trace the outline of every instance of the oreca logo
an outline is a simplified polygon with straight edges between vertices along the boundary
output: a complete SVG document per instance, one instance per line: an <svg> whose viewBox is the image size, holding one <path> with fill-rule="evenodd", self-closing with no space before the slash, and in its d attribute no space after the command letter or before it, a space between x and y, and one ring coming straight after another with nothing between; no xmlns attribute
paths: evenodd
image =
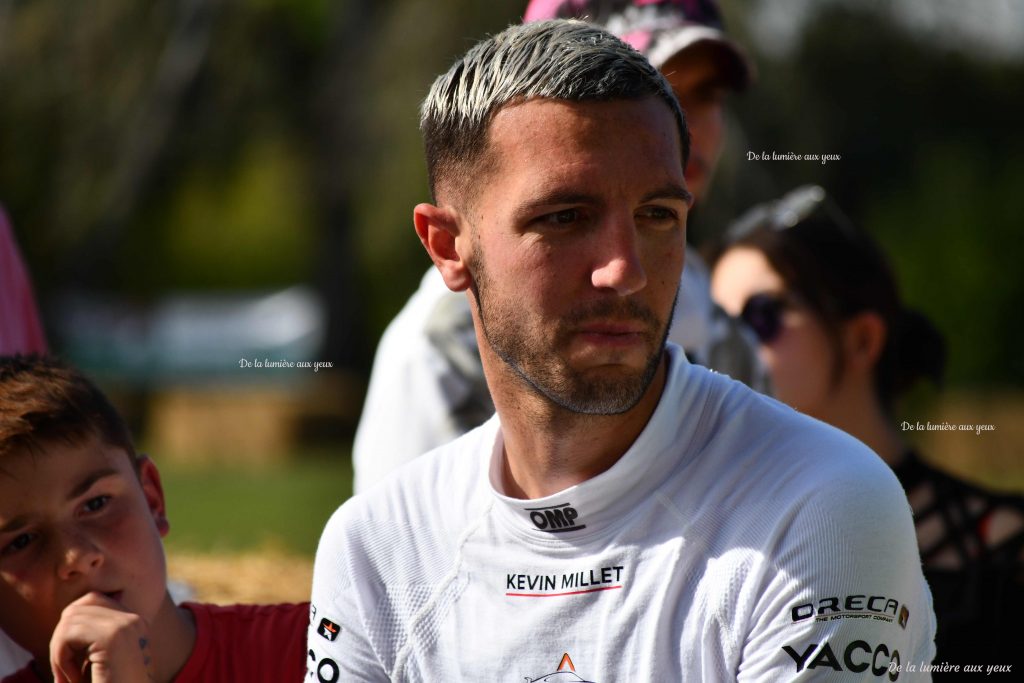
<svg viewBox="0 0 1024 683"><path fill-rule="evenodd" d="M799 622L816 616L819 621L829 618L841 618L845 616L854 616L860 613L869 612L879 616L896 618L901 627L906 628L909 617L909 611L905 605L901 606L899 602L895 599L879 595L858 594L854 595L828 597L817 601L817 606L813 603L804 603L793 606L791 610L792 622Z"/></svg>
<svg viewBox="0 0 1024 683"><path fill-rule="evenodd" d="M527 508L531 521L537 529L552 533L566 532L585 528L585 524L578 524L579 512L567 503L554 506L539 508Z"/></svg>

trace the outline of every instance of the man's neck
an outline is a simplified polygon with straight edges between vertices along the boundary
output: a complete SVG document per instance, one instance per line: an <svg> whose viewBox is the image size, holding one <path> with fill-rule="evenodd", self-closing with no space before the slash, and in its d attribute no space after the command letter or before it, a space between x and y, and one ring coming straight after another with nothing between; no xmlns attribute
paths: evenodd
<svg viewBox="0 0 1024 683"><path fill-rule="evenodd" d="M503 364L492 374L492 396L500 418L504 444L502 481L505 494L515 498L530 499L545 497L595 477L613 466L627 451L645 427L658 404L666 382L668 358L666 353L653 380L638 403L625 413L614 415L591 415L576 413L558 406L539 394Z"/></svg>

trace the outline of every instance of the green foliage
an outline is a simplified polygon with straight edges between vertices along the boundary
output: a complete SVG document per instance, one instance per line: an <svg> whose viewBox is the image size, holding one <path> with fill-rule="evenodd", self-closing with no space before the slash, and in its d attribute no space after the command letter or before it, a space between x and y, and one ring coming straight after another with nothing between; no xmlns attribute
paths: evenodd
<svg viewBox="0 0 1024 683"><path fill-rule="evenodd" d="M418 106L433 78L477 39L519 19L527 0L397 0L385 3L368 0L254 0L218 3L116 0L95 4L41 0L10 4L0 20L0 200L8 207L43 301L64 289L108 290L138 298L154 298L171 288L264 288L300 281L317 283L330 305L333 338L323 356L340 360L340 345L363 348L347 355L351 367L366 373L367 352L430 265L411 228L411 207L428 198L417 124ZM1019 196L1024 155L1019 122L1024 119L1024 64L984 60L904 29L889 17L886 3L821 3L788 55L758 54L751 18L762 2L734 0L723 3L733 32L758 62L760 80L736 105L716 183L690 228L695 241L707 240L744 208L807 182L822 183L848 213L886 245L899 269L907 300L931 315L952 340L952 384L1021 384L1024 362L1011 344L1020 337ZM746 162L750 150L843 155L828 164Z"/></svg>
<svg viewBox="0 0 1024 683"><path fill-rule="evenodd" d="M884 196L869 202L866 222L879 234L900 278L906 301L939 323L948 341L950 361L947 381L952 385L970 385L985 377L988 384L1008 386L1024 384L1024 359L1019 352L1017 340L1024 338L1024 320L1017 314L1024 292L1024 279L1020 275L1020 217L1009 202L1024 186L1024 167L1003 160L998 165L978 154L978 149L953 140L944 144L937 141L915 154L916 174L912 183L896 196Z"/></svg>
<svg viewBox="0 0 1024 683"><path fill-rule="evenodd" d="M742 127L739 147L734 139L725 154L745 159L746 151L840 153L842 160L828 163L742 161L722 164L727 175L716 180L730 189L725 207L720 199L707 209L720 227L743 206L773 198L802 183L823 185L857 224L881 241L895 266L907 304L926 313L947 336L950 351L949 386L1020 385L1024 382L1024 360L1015 348L1024 326L1017 312L1022 293L1019 189L1024 178L1024 143L1019 122L1024 119L1024 89L1011 84L1024 83L1024 65L1019 61L992 62L921 39L888 19L884 10L831 6L815 15L792 54L775 58L758 54L761 81L736 103Z"/></svg>
<svg viewBox="0 0 1024 683"><path fill-rule="evenodd" d="M163 229L165 249L156 255L163 263L162 286L168 288L252 288L288 285L307 278L312 270L310 263L315 250L311 192L304 160L282 140L256 138L244 149L235 167L223 170L205 168L193 169L182 181L170 199Z"/></svg>

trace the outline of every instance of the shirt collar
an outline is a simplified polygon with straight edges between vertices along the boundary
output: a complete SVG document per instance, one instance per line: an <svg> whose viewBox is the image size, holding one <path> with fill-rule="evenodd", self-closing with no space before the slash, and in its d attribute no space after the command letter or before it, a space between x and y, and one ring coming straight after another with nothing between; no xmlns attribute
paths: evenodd
<svg viewBox="0 0 1024 683"><path fill-rule="evenodd" d="M689 452L688 444L696 429L701 405L697 400L699 394L692 367L679 347L669 343L667 353L669 366L664 390L651 419L631 446L611 468L589 480L542 498L525 500L504 496L502 482L504 443L500 427L495 432L488 471L489 488L497 500L496 513L504 522L531 539L570 540L598 533L624 518L652 493Z"/></svg>

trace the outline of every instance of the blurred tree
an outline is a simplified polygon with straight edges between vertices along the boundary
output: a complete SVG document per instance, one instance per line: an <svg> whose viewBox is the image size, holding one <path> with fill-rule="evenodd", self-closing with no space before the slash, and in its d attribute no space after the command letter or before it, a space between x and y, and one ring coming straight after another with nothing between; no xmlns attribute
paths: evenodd
<svg viewBox="0 0 1024 683"><path fill-rule="evenodd" d="M745 206L777 196L800 183L821 183L858 224L881 240L895 264L907 301L934 319L950 340L949 382L954 385L1021 385L1024 381L1024 361L1015 348L1024 331L1024 323L1016 313L1024 285L1018 265L1022 257L1019 187L1024 174L1024 87L1024 61L983 56L936 41L934 37L913 33L892 20L885 4L830 3L813 12L793 49L778 55L755 54L760 67L760 82L736 102L741 129L726 151L722 171L707 211L715 220L700 223L705 238ZM840 154L840 162L746 161L747 151Z"/></svg>
<svg viewBox="0 0 1024 683"><path fill-rule="evenodd" d="M0 199L9 207L43 299L68 288L114 291L144 300L171 289L268 288L300 281L314 282L325 295L331 313L325 358L364 370L377 334L415 285L426 263L409 225L409 207L426 194L416 122L418 101L436 72L475 38L518 18L519 2L395 2L304 0L190 0L147 3L113 0L94 5L43 0L0 3Z"/></svg>
<svg viewBox="0 0 1024 683"><path fill-rule="evenodd" d="M391 2L307 0L107 0L102 3L0 0L0 197L8 207L43 298L67 287L117 291L145 301L173 288L265 288L311 281L325 294L331 313L327 357L364 372L377 337L417 284L428 263L411 229L410 209L428 195L417 124L419 104L433 78L478 38L519 19L527 0L395 0ZM1024 117L1024 65L1018 60L980 56L908 30L892 19L887 3L799 3L806 11L789 50L757 51L761 0L724 0L731 30L759 62L761 81L737 102L718 179L693 224L693 236L703 241L747 206L809 181L823 184L858 222L877 235L893 253L908 300L933 316L953 341L953 383L1022 383L1024 364L1013 344L1024 331L1017 311L1021 290L1018 199L1024 159L1020 122ZM839 162L753 162L746 152L840 153Z"/></svg>

